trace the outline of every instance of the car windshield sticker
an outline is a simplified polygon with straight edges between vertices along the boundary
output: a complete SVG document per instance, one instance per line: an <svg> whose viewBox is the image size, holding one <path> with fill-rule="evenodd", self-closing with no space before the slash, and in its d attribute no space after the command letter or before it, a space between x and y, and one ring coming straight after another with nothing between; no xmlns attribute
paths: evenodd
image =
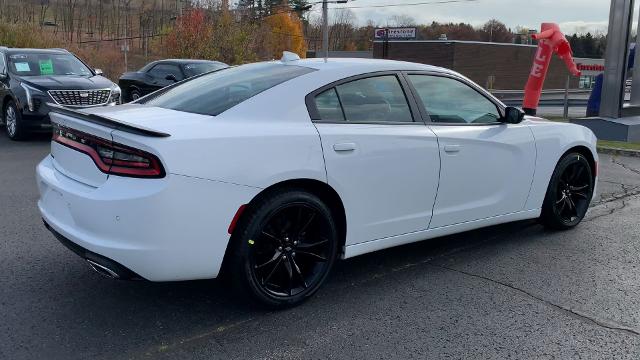
<svg viewBox="0 0 640 360"><path fill-rule="evenodd" d="M17 72L31 72L30 67L28 62L18 62L14 64Z"/></svg>
<svg viewBox="0 0 640 360"><path fill-rule="evenodd" d="M54 73L53 68L53 64L51 59L47 59L49 60L41 60L39 61L40 73L42 75L51 75Z"/></svg>

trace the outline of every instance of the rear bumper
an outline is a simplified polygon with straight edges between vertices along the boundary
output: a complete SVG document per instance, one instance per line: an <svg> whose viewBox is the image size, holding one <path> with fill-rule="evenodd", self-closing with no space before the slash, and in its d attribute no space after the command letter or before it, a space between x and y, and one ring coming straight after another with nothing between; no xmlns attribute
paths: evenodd
<svg viewBox="0 0 640 360"><path fill-rule="evenodd" d="M218 275L230 236L226 231L237 209L243 204L248 203L260 189L170 174L162 179L137 179L111 176L99 187L89 186L68 177L55 169L50 155L37 166L37 179L41 197L38 206L43 219L54 234L82 257L91 260L92 255L98 259L111 261L137 276L152 281L174 281L213 278Z"/></svg>
<svg viewBox="0 0 640 360"><path fill-rule="evenodd" d="M125 280L142 280L142 277L136 274L132 271L124 266L112 260L84 248L66 238L50 226L47 222L43 220L45 227L66 247L82 258L88 261L95 270L113 278Z"/></svg>

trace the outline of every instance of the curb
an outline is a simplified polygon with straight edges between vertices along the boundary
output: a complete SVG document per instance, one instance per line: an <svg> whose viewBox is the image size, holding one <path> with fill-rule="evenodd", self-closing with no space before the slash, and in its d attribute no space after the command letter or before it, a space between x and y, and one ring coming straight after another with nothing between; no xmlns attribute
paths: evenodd
<svg viewBox="0 0 640 360"><path fill-rule="evenodd" d="M624 149L614 148L602 147L598 146L597 149L598 153L602 153L607 154L623 156L638 157L640 157L640 150L636 150Z"/></svg>

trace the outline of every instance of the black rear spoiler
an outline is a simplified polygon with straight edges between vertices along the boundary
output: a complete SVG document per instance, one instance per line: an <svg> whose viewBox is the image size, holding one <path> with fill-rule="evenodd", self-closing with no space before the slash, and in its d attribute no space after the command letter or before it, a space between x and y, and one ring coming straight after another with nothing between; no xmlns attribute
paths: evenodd
<svg viewBox="0 0 640 360"><path fill-rule="evenodd" d="M51 112L72 117L103 126L114 129L145 136L156 137L168 137L172 135L165 133L150 129L146 127L129 123L124 121L111 118L106 116L82 112L81 110L72 109L55 104L47 103L47 105L51 110Z"/></svg>

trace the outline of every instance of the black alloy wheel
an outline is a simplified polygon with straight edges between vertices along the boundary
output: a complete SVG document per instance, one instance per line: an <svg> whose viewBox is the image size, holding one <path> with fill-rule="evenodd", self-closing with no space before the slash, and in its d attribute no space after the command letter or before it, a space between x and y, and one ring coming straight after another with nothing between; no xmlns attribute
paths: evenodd
<svg viewBox="0 0 640 360"><path fill-rule="evenodd" d="M544 224L551 227L559 229L569 229L579 224L586 214L593 194L593 181L592 170L588 160L582 154L576 153L571 153L562 158L553 174L545 200L542 211L542 219Z"/></svg>
<svg viewBox="0 0 640 360"><path fill-rule="evenodd" d="M251 210L247 220L242 225L241 234L235 240L235 261L239 266L235 266L233 272L238 273L238 267L242 269L243 279L239 279L256 299L270 307L280 308L296 305L305 300L318 290L326 278L336 259L338 239L335 223L330 209L315 195L300 190L286 190L265 197Z"/></svg>

